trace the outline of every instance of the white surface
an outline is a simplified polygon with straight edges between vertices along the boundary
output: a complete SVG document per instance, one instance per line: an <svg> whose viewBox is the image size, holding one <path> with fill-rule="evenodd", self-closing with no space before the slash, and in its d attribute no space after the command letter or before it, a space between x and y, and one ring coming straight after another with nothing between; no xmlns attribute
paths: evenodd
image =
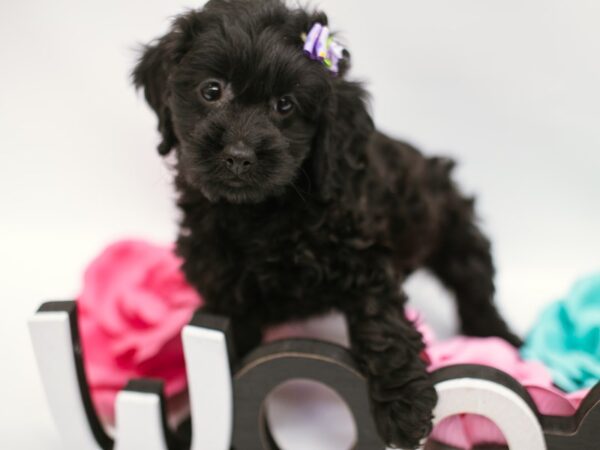
<svg viewBox="0 0 600 450"><path fill-rule="evenodd" d="M276 388L269 396L267 400L267 414L273 437L281 449L288 450L332 450L351 449L357 440L357 430L352 413L340 396L333 390L327 386L310 380L292 380Z"/></svg>
<svg viewBox="0 0 600 450"><path fill-rule="evenodd" d="M115 450L167 450L166 438L163 431L162 410L159 396L154 394L144 394L136 392L123 391L118 394L116 402L116 429ZM73 450L78 449L74 446Z"/></svg>
<svg viewBox="0 0 600 450"><path fill-rule="evenodd" d="M486 417L493 421L502 432L510 449L521 450L546 450L544 434L540 424L535 414L522 398L504 386L484 380L464 378L441 382L436 387L439 397L438 404L435 410L435 424L440 423L444 418L463 413L471 413Z"/></svg>
<svg viewBox="0 0 600 450"><path fill-rule="evenodd" d="M32 317L29 322L30 333L39 371L43 374L43 383L48 402L56 427L64 438L64 446L70 450L101 450L94 437L87 418L81 398L75 363L69 315L65 312L48 312Z"/></svg>
<svg viewBox="0 0 600 450"><path fill-rule="evenodd" d="M355 62L354 76L368 80L377 123L385 130L413 141L429 152L448 152L462 161L457 175L467 192L477 192L484 225L493 238L498 269L499 303L519 331L526 331L543 305L564 293L577 277L598 269L600 245L600 177L600 84L600 3L596 0L424 0L419 2L408 0L317 0L329 13L334 28L343 30ZM148 41L167 29L167 17L202 2L170 0L107 0L102 2L19 0L0 2L0 339L1 380L0 447L23 450L61 449L44 397L26 330L26 320L44 298L71 298L78 292L83 266L110 240L131 235L171 242L177 226L168 173L156 154L155 118L131 88L128 77L135 58L136 43ZM437 299L440 289L425 276L410 281L413 298L431 312L432 321L448 333L452 328L450 303Z"/></svg>
<svg viewBox="0 0 600 450"><path fill-rule="evenodd" d="M233 417L233 399L230 363L225 335L219 331L190 326L186 326L183 331L183 340L187 371L192 421L192 441L191 450L202 450L206 449L225 450L230 449Z"/></svg>

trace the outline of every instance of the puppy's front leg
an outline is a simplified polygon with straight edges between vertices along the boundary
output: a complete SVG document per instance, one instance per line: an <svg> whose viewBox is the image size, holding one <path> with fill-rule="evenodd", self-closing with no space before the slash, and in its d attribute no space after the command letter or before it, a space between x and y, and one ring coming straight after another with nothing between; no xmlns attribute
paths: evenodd
<svg viewBox="0 0 600 450"><path fill-rule="evenodd" d="M368 296L347 313L351 342L354 351L368 379L370 392L372 412L380 434L388 446L396 448L411 449L418 447L422 439L432 430L432 411L437 401L437 395L426 371L426 365L421 356L424 346L421 335L410 321L406 319L404 312L405 296L399 292L396 283L390 280L389 285L382 289L381 285L372 288Z"/></svg>

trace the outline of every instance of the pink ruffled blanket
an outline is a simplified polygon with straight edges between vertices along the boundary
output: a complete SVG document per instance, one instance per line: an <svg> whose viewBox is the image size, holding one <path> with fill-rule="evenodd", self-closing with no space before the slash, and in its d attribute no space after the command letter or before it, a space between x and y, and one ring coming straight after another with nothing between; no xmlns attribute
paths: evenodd
<svg viewBox="0 0 600 450"><path fill-rule="evenodd" d="M185 393L187 384L180 331L203 301L188 284L179 269L181 262L174 254L171 247L160 247L141 241L121 241L110 246L90 264L85 274L83 290L78 300L80 334L84 353L84 363L93 400L98 413L106 423L112 423L115 397L131 378L150 377L164 379L167 399L180 399ZM459 337L441 342L437 341L431 329L419 319L415 312L409 312L409 317L415 321L425 338L431 371L446 366L458 364L481 364L499 368L521 382L531 395L541 413L562 416L573 415L587 391L581 391L568 395L554 387L549 371L537 362L523 361L515 349L499 338L475 338ZM486 418L470 415L447 418L434 431L432 436L435 440L457 448L470 449L479 443L502 444L506 441L497 427Z"/></svg>
<svg viewBox="0 0 600 450"><path fill-rule="evenodd" d="M574 414L589 390L582 390L568 395L555 387L549 371L541 363L534 361L524 361L517 350L505 341L496 337L480 338L459 336L445 341L437 341L432 330L420 320L417 313L410 311L407 316L413 319L424 336L430 363L429 370L434 371L443 367L459 364L479 364L497 368L507 373L520 382L526 389L543 415L570 416ZM469 450L475 446L483 444L507 445L501 430L492 422L486 418L468 414L463 415L447 418L435 427L431 437L437 441L453 447Z"/></svg>

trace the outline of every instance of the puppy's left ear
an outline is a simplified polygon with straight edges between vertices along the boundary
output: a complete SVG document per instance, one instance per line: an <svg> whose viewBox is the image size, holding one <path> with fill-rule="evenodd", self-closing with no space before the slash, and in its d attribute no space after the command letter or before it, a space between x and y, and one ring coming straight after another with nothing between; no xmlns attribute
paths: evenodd
<svg viewBox="0 0 600 450"><path fill-rule="evenodd" d="M368 94L360 83L348 81L340 75L332 80L331 93L320 119L319 128L313 146L311 160L314 183L323 199L330 200L353 195L356 178L360 171L365 170L367 155L367 147L375 129L374 124L367 106ZM350 202L358 199L348 198Z"/></svg>
<svg viewBox="0 0 600 450"><path fill-rule="evenodd" d="M355 175L366 167L366 151L368 142L374 131L374 125L368 109L368 94L361 84L347 80L346 76L351 66L351 56L348 50L344 48L343 57L339 60L337 74L324 64L315 62L315 64L321 64L322 75L326 77L329 89L323 106L320 110L318 121L318 129L313 144L312 152L305 166L311 175L311 185L317 189L320 197L327 201L352 194ZM307 33L317 24L328 26L328 17L322 12L317 11L311 14L300 13L298 26L302 33Z"/></svg>
<svg viewBox="0 0 600 450"><path fill-rule="evenodd" d="M178 143L172 122L168 101L170 95L169 86L169 78L171 73L191 48L194 40L200 29L200 12L192 11L176 18L173 23L169 32L155 42L144 47L143 53L132 73L133 80L135 87L143 89L146 100L158 117L158 129L162 136L162 141L158 147L159 155L166 156Z"/></svg>

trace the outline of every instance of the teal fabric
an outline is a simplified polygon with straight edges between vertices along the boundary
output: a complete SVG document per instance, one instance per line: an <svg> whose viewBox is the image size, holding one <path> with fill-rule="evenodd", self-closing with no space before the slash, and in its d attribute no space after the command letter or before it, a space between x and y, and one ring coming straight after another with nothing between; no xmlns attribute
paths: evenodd
<svg viewBox="0 0 600 450"><path fill-rule="evenodd" d="M572 392L580 389L593 387L600 379L600 273L581 280L574 285L567 297L553 304L543 312L529 335L521 352L524 359L536 360L545 364L551 372L555 384L567 392Z"/></svg>

